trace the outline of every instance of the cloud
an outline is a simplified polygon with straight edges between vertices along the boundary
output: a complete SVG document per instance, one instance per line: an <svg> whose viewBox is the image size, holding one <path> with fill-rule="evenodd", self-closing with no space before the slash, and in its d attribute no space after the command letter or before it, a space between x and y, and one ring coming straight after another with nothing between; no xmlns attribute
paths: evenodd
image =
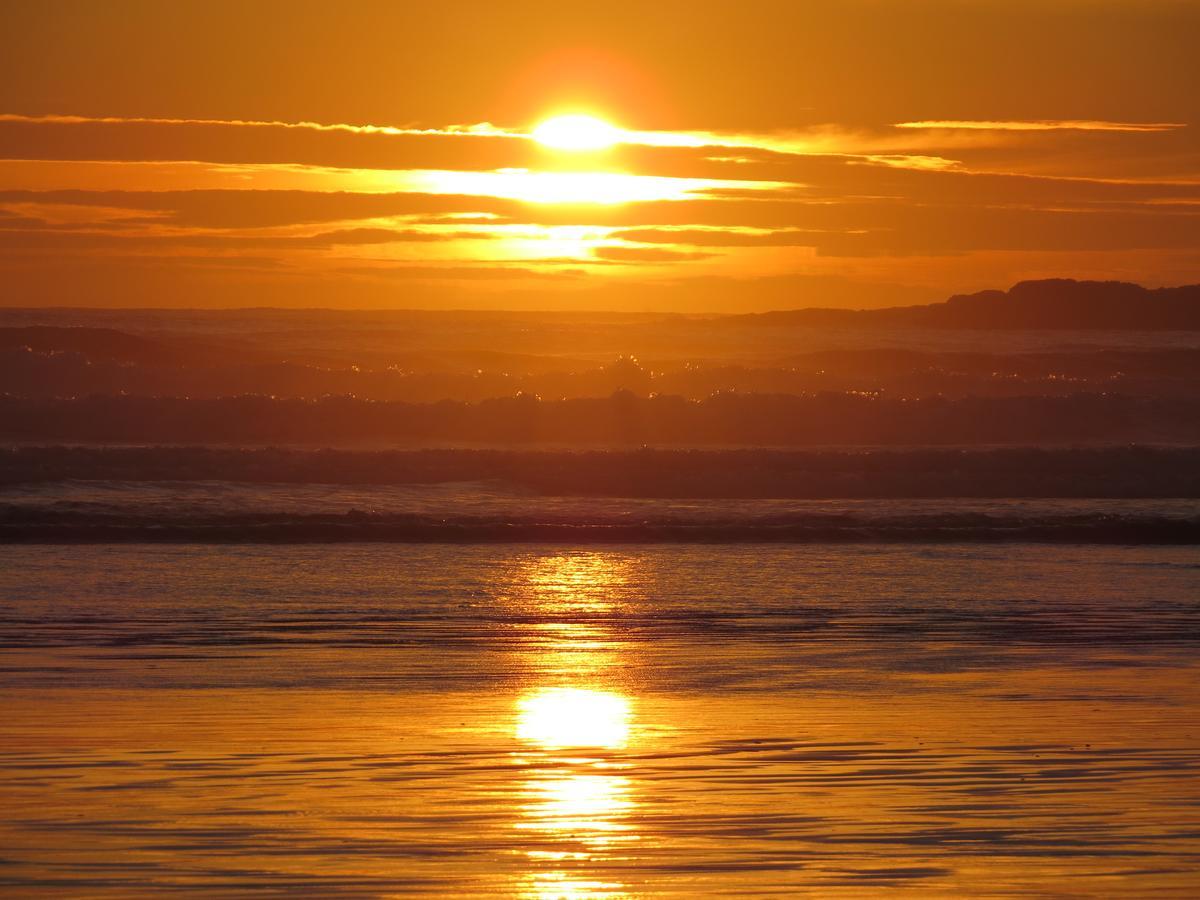
<svg viewBox="0 0 1200 900"><path fill-rule="evenodd" d="M993 254L1168 253L1200 247L1200 190L1195 143L1187 129L1166 122L932 120L842 131L826 126L768 137L679 132L679 141L649 132L594 158L549 153L518 133L492 127L431 129L212 120L0 116L0 156L45 155L49 160L0 162L0 182L37 188L0 191L0 264L31 268L87 258L155 257L200 269L207 251L213 269L271 251L285 278L325 279L337 263L361 263L363 271L343 273L382 282L515 281L567 277L542 257L597 274L606 264L628 280L645 276L662 289L670 264L722 257L721 270L755 276L764 264L833 270L840 262L856 273L870 268L881 282L918 270L903 259L928 261L918 280L937 280L936 272L970 271L951 259ZM406 262L361 260L369 246L405 243L389 251ZM504 257L504 265L471 265L482 256ZM1091 159L1087 171L1072 166L1075 159ZM1050 274L1074 274L1049 264Z"/></svg>
<svg viewBox="0 0 1200 900"><path fill-rule="evenodd" d="M296 136L296 146L319 146L305 140L313 135L383 138L456 138L464 146L477 142L469 139L503 139L516 151L532 151L544 160L556 156L525 131L501 128L488 123L427 128L332 123L140 117L0 114L0 133L24 139L34 147L40 134L48 147L61 154L65 149L55 135L74 134L95 140L92 153L125 152L129 160L170 158L159 155L140 155L128 138L138 138L146 148L153 146L172 147L171 132L188 135L191 140L224 131L233 148L261 147L260 137L267 136L286 154L288 132ZM770 133L725 133L709 131L655 131L615 129L617 151L632 148L697 152L706 159L722 155L736 163L746 150L785 155L844 153L865 155L882 150L903 150L895 135L871 135L830 124ZM390 146L398 148L408 142L393 141ZM30 158L102 158L71 156ZM917 127L917 123L905 123L895 127ZM178 158L209 159L206 155ZM565 158L576 161L580 156L572 154ZM157 133L159 144L150 139Z"/></svg>
<svg viewBox="0 0 1200 900"><path fill-rule="evenodd" d="M492 213L506 217L519 214L522 205L517 202L450 194L321 192L317 191L202 190L156 191L0 191L0 204L38 204L119 209L128 214L143 213L143 222L170 226L200 228L256 228L327 223L416 215L422 216L461 213Z"/></svg>
<svg viewBox="0 0 1200 900"><path fill-rule="evenodd" d="M330 167L394 170L429 168L471 170L532 166L542 154L532 143L499 132L443 129L421 130L388 129L380 127L202 120L138 119L0 116L0 158L33 160L192 161L232 164L297 163Z"/></svg>
<svg viewBox="0 0 1200 900"><path fill-rule="evenodd" d="M262 249L297 250L326 249L342 245L374 245L390 243L432 243L463 240L489 240L496 236L485 232L398 230L382 228L356 228L306 235L253 235L216 233L170 234L138 233L121 229L106 231L36 227L17 229L4 228L0 219L0 250L45 250L82 251L107 249L120 250L167 251L190 248L220 250Z"/></svg>
<svg viewBox="0 0 1200 900"><path fill-rule="evenodd" d="M841 256L926 253L933 255L981 250L1062 250L1167 249L1200 246L1200 212L1194 204L1145 203L1146 185L1046 184L1046 180L983 176L949 177L942 173L904 173L906 191L895 191L893 197L814 197L801 190L767 193L763 199L724 198L620 204L528 204L497 198L420 194L358 194L276 191L125 192L0 192L0 203L20 208L33 217L39 205L142 209L144 217L122 221L163 229L235 229L241 232L258 228L339 223L346 230L381 227L376 220L389 217L441 215L454 211L495 214L498 231L453 229L442 233L460 239L506 234L505 226L583 226L620 229L747 230L779 233L770 237L716 237L696 233L653 243L692 243L702 246L813 246L821 253ZM1074 201L1037 195L1048 188L1073 191ZM393 236L369 232L343 239L367 243ZM921 186L910 181L917 176L930 180ZM312 238L314 245L336 239ZM634 261L628 253L620 261Z"/></svg>
<svg viewBox="0 0 1200 900"><path fill-rule="evenodd" d="M469 240L492 239L495 235L482 231L439 231L404 229L397 230L382 228L351 228L317 234L298 239L315 246L378 244L397 242L413 242L418 243L460 240Z"/></svg>
<svg viewBox="0 0 1200 900"><path fill-rule="evenodd" d="M711 258L718 254L673 250L662 248L623 246L603 246L593 249L593 255L602 260L625 263L666 263L696 261Z"/></svg>
<svg viewBox="0 0 1200 900"><path fill-rule="evenodd" d="M814 246L826 232L794 229L770 231L744 231L714 228L710 229L664 228L660 229L635 229L613 232L608 236L613 239L639 243L666 244L715 247L759 247L770 246L783 247Z"/></svg>
<svg viewBox="0 0 1200 900"><path fill-rule="evenodd" d="M542 270L525 267L497 265L493 266L472 266L388 265L381 264L372 266L351 266L337 268L335 272L351 275L377 277L392 279L437 280L509 280L532 279L563 279L576 278L585 273L578 270L568 270L559 268Z"/></svg>
<svg viewBox="0 0 1200 900"><path fill-rule="evenodd" d="M519 135L486 122L468 125L454 125L443 128L421 129L390 126L318 123L309 121L287 122L276 120L209 119L201 118L86 116L50 114L42 115L0 114L0 122L48 123L53 124L139 124L221 126L258 128L276 128L361 134L410 135L456 135L515 136Z"/></svg>
<svg viewBox="0 0 1200 900"><path fill-rule="evenodd" d="M1200 215L1191 212L1127 210L1061 210L1023 207L917 204L900 201L866 201L814 204L800 201L697 201L669 204L645 204L620 212L620 218L631 227L613 234L627 239L640 228L667 229L682 222L714 228L750 228L782 231L782 236L762 238L764 245L814 247L819 254L836 256L937 255L985 250L1054 250L1185 249L1200 245ZM695 243L704 246L749 246L758 238L709 237L713 232L696 233L686 230L681 240L677 231L643 233L640 237L653 237L655 243Z"/></svg>
<svg viewBox="0 0 1200 900"><path fill-rule="evenodd" d="M1054 131L1063 130L1129 132L1161 132L1185 128L1187 123L1150 123L1116 122L1097 120L924 120L918 121L895 123L893 127L909 129L1010 131Z"/></svg>
<svg viewBox="0 0 1200 900"><path fill-rule="evenodd" d="M730 197L717 183L767 189L772 185L791 185L809 199L904 198L912 202L1023 203L1053 206L1109 200L1179 199L1200 194L1196 177L1197 151L1171 123L1132 123L1068 120L907 122L883 134L812 132L821 139L725 136L735 153L705 145L621 145L599 159L582 162L571 154L554 154L492 126L461 129L397 129L388 127L239 121L0 116L0 156L8 156L3 175L9 184L73 184L88 187L222 187L427 193L450 188L459 196L508 191L542 200L579 199L563 189L584 176L569 167L589 164L620 172L629 197L651 197L669 187L640 177L707 180L710 184L673 182L674 188ZM952 158L937 151L944 134L979 132L993 127L1053 144L1043 162L1036 147L978 149ZM1051 172L1015 171L1054 164L1068 171L1076 157L1090 160L1090 177L1060 177ZM446 201L442 210L430 201L413 200L431 213L493 211L492 206ZM1140 169L1191 176L1147 179L1123 174ZM1061 146L1063 135L1102 142L1102 147ZM1158 128L1159 156L1136 149ZM905 132L929 139L929 146L895 136ZM862 152L831 152L840 143ZM56 177L47 159L63 166ZM949 130L932 128L937 124L954 124Z"/></svg>

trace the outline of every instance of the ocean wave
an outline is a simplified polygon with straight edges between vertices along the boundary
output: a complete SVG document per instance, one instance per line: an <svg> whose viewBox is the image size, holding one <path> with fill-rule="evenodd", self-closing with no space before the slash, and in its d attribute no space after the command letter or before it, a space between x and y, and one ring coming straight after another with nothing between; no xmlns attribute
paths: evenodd
<svg viewBox="0 0 1200 900"><path fill-rule="evenodd" d="M558 543L581 544L715 543L1012 542L1128 544L1200 544L1200 516L1083 514L1077 515L1004 516L943 511L926 515L876 516L843 513L743 518L695 516L689 519L663 517L638 522L596 521L546 521L517 517L502 519L479 517L439 518L351 511L341 514L286 514L173 517L8 508L0 511L0 542L9 543L332 543L355 542L433 543Z"/></svg>
<svg viewBox="0 0 1200 900"><path fill-rule="evenodd" d="M971 448L718 449L564 450L498 449L359 450L209 446L29 446L0 449L0 489L76 481L123 483L168 482L361 486L365 492L384 486L410 485L429 491L434 484L486 483L537 496L686 498L909 498L953 497L1200 498L1200 446L1151 446Z"/></svg>

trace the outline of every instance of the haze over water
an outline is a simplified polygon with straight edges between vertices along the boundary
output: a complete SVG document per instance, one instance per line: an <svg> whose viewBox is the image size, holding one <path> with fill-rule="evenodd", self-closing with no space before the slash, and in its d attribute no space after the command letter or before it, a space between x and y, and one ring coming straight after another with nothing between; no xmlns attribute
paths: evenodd
<svg viewBox="0 0 1200 900"><path fill-rule="evenodd" d="M1196 649L1200 634L1200 566L1191 547L915 546L800 547L340 546L3 547L4 704L1 881L13 895L152 896L185 888L215 894L409 895L604 898L652 896L1194 896L1200 807Z"/></svg>

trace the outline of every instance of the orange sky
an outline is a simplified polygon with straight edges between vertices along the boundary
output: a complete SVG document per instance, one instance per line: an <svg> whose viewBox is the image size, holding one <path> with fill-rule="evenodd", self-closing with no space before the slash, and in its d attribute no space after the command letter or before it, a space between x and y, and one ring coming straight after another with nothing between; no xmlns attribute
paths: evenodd
<svg viewBox="0 0 1200 900"><path fill-rule="evenodd" d="M908 303L1045 276L1119 278L1153 285L1200 281L1199 4L1182 0L945 0L701 3L169 3L116 1L7 4L0 12L0 304L15 305L620 308L709 311ZM566 112L592 115L614 125L611 147L565 151L530 137L537 124Z"/></svg>

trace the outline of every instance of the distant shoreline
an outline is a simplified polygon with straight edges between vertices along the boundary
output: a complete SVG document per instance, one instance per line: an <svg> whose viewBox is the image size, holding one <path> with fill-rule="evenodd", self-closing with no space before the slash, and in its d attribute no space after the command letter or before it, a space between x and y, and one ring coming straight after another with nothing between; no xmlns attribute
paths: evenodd
<svg viewBox="0 0 1200 900"><path fill-rule="evenodd" d="M352 522L291 523L194 526L148 525L0 526L0 544L340 544L344 543L630 545L655 544L943 544L952 543L1158 545L1200 545L1200 519L1180 520L1146 518L1137 520L1023 525L997 524L835 527L826 525L728 526L712 525L595 525L585 524L399 525Z"/></svg>
<svg viewBox="0 0 1200 900"><path fill-rule="evenodd" d="M56 319L100 320L132 315L164 320L192 317L209 320L235 316L362 318L397 317L431 320L459 317L468 319L501 320L534 317L563 320L591 319L611 325L653 318L676 322L713 320L733 325L764 326L797 325L821 328L925 328L948 330L1200 331L1200 283L1150 288L1130 282L1053 278L1018 282L1007 290L988 289L917 305L822 306L818 304L751 311L628 310L584 307L579 309L516 307L510 309L474 308L277 306L183 307L160 306L130 307L61 304L33 306L0 303L0 325L26 327Z"/></svg>

